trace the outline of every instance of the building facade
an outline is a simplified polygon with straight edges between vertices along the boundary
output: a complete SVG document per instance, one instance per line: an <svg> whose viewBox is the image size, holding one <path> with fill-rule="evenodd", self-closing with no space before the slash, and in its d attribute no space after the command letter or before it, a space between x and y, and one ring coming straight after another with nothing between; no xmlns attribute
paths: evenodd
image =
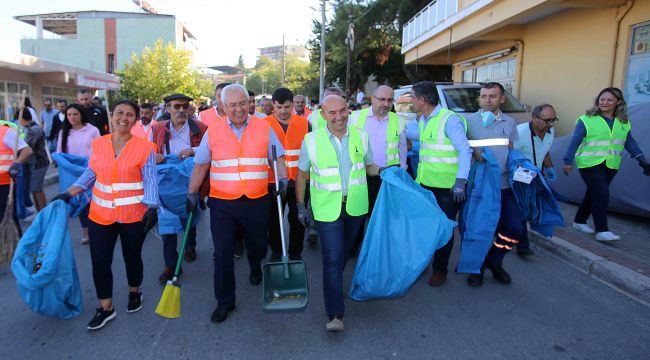
<svg viewBox="0 0 650 360"><path fill-rule="evenodd" d="M281 61L283 54L283 46L284 48L284 56L290 57L294 57L302 61L309 62L309 52L305 46L295 45L278 45L274 46L259 48L259 54L258 59L263 56L275 61Z"/></svg>
<svg viewBox="0 0 650 360"><path fill-rule="evenodd" d="M437 0L430 3L403 26L402 50L406 64L452 65L454 82L476 82L499 81L524 103L530 106L548 102L556 107L560 121L556 126L560 135L571 132L578 117L593 104L594 98L603 87L614 86L624 89L627 102L631 105L650 101L650 1L644 0Z"/></svg>
<svg viewBox="0 0 650 360"><path fill-rule="evenodd" d="M21 52L55 62L72 65L95 71L112 73L130 61L132 54L140 54L144 47L152 47L158 39L166 44L170 42L177 47L194 50L196 46L195 39L188 29L173 16L147 13L135 13L104 11L83 11L75 12L16 16L15 19L36 26L36 39L21 39ZM44 30L54 34L56 38L44 38Z"/></svg>

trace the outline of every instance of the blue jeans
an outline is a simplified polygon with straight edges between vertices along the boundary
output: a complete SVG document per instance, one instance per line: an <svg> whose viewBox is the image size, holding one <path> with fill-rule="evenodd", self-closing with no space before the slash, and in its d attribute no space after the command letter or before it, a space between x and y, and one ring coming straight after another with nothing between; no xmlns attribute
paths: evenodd
<svg viewBox="0 0 650 360"><path fill-rule="evenodd" d="M350 256L351 252L356 236L365 220L365 215L357 216L348 215L343 205L341 214L337 220L330 222L315 221L317 230L321 243L321 249L323 265L323 288L326 312L328 316L344 316L343 272L347 261Z"/></svg>

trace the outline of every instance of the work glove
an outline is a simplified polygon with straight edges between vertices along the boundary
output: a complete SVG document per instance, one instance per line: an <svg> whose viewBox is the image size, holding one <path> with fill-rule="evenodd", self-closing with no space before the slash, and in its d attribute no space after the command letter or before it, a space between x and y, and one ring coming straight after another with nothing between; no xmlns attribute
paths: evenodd
<svg viewBox="0 0 650 360"><path fill-rule="evenodd" d="M550 167L545 169L545 175L547 180L551 182L555 182L557 179L557 174L555 170L555 169Z"/></svg>
<svg viewBox="0 0 650 360"><path fill-rule="evenodd" d="M65 203L69 203L69 201L72 197L70 193L66 191L55 196L50 202L51 203L57 200L61 200L65 202Z"/></svg>
<svg viewBox="0 0 650 360"><path fill-rule="evenodd" d="M384 167L380 167L379 171L378 172L379 176L380 174L380 177L383 172L385 170L392 167L396 167L400 165L394 164L389 166Z"/></svg>
<svg viewBox="0 0 650 360"><path fill-rule="evenodd" d="M643 174L646 176L650 176L650 164L648 164L644 156L642 155L637 157L637 161L639 162L639 166L643 169Z"/></svg>
<svg viewBox="0 0 650 360"><path fill-rule="evenodd" d="M276 197L280 194L283 199L286 194L287 187L288 183L288 178L284 177L278 180L278 188L273 187L272 189L272 193L274 197Z"/></svg>
<svg viewBox="0 0 650 360"><path fill-rule="evenodd" d="M453 202L457 203L461 203L465 201L466 199L466 179L457 178L451 190Z"/></svg>
<svg viewBox="0 0 650 360"><path fill-rule="evenodd" d="M144 223L144 232L146 233L150 230L157 224L158 220L158 216L157 209L152 207L149 207L142 218L142 222Z"/></svg>
<svg viewBox="0 0 650 360"><path fill-rule="evenodd" d="M195 192L196 193L189 193L187 194L186 205L186 212L189 217L190 212L191 213L192 213L196 212L197 208L197 204L199 203L199 194Z"/></svg>
<svg viewBox="0 0 650 360"><path fill-rule="evenodd" d="M13 162L9 168L9 173L12 178L15 178L19 173L23 165L24 164L16 163L18 162Z"/></svg>
<svg viewBox="0 0 650 360"><path fill-rule="evenodd" d="M298 219L301 224L306 228L310 225L311 221L311 216L304 203L300 204L301 203L297 203Z"/></svg>

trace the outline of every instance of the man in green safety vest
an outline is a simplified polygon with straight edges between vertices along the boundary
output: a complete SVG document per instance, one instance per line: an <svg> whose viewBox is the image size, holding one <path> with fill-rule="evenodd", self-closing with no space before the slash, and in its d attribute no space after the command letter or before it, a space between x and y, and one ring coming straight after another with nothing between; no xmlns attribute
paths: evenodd
<svg viewBox="0 0 650 360"><path fill-rule="evenodd" d="M430 81L423 81L413 85L411 92L414 109L421 116L419 120L419 138L420 144L419 161L416 180L421 186L433 193L440 207L450 220L456 221L456 217L466 197L466 184L470 168L472 152L466 135L467 129L466 120L458 114L440 106L435 82ZM453 246L454 234L446 244L435 252L433 263L433 271L429 283L432 287L439 286L445 283L447 276L449 259Z"/></svg>
<svg viewBox="0 0 650 360"><path fill-rule="evenodd" d="M306 179L310 181L310 193L315 224L321 241L321 250L323 254L323 286L327 318L326 331L343 331L344 300L343 283L343 271L351 250L355 238L365 219L369 207L368 197L367 176L378 176L381 168L373 163L372 152L366 131L348 125L349 112L345 100L337 95L329 95L322 100L321 110L327 125L307 134L301 146L296 184L296 193L298 217L303 226L307 226L311 220L305 205Z"/></svg>

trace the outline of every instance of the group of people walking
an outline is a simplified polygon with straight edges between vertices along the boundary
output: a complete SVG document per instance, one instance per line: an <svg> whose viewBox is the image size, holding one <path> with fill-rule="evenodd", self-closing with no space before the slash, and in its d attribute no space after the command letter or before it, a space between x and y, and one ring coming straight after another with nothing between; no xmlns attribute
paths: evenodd
<svg viewBox="0 0 650 360"><path fill-rule="evenodd" d="M432 193L448 219L455 220L467 197L467 181L472 163L484 161L482 149L488 146L500 169L501 204L498 225L480 273L467 276L468 286L479 287L484 282L483 269L489 269L497 283L510 284L511 276L503 267L503 258L513 247L521 257L533 255L527 241L527 228L510 187L507 162L510 149L519 149L552 181L558 178L548 153L554 137L553 125L558 119L554 108L546 103L533 108L531 122L519 125L500 110L506 92L500 83L483 84L479 98L480 110L466 118L440 105L434 82L424 81L413 85L411 95L419 126L415 136L407 136L406 123L391 110L394 100L393 88L381 84L370 97L371 106L351 113L340 89L328 87L317 111L306 108L304 97L284 88L275 89L264 113L251 112L249 91L240 84L219 84L215 90L215 105L201 112L196 120L190 112L192 97L175 93L164 98L164 109L170 120L155 121L154 105L122 100L114 105L109 124L94 123L80 104L67 105L57 140L56 151L89 157L89 167L70 188L53 199L68 202L73 196L92 189L91 203L80 218L84 230L81 242L89 242L95 289L100 306L86 328L97 331L114 318L112 261L115 244L119 236L127 273L128 295L127 313L142 309L143 264L141 254L147 232L157 224L160 203L155 165L165 161L165 155L176 155L181 159L193 157L194 166L187 191L186 211L189 216L207 205L214 251L213 289L217 305L210 318L213 323L223 322L236 307L234 259L245 250L249 266L249 283L255 287L262 282L262 264L270 246L272 261L281 258L280 223L273 203L278 195L289 210L289 258L301 261L306 228L314 225L319 236L323 267L323 287L327 331L343 331L344 305L343 273L346 263L362 240L365 221L371 213L382 182L380 174L389 166L407 167L407 155L413 141L419 141L419 163L414 181ZM624 99L619 89L605 88L597 97L593 108L578 120L573 140L565 158L564 172L570 172L574 160L588 188L573 225L583 232L595 232L585 222L593 213L597 241L618 239L607 227L607 188L620 165L623 148L638 160L646 176L650 173L650 167L631 135ZM30 145L18 138L18 156L12 155L18 132L4 124L0 128L0 201L4 203L10 178L31 155ZM435 252L429 284L435 287L445 284L454 241L453 234L445 246ZM159 279L162 284L169 280L179 255L176 235L162 235L164 267ZM193 262L196 258L197 224L191 224L184 259ZM272 160L277 159L277 172L273 171Z"/></svg>

